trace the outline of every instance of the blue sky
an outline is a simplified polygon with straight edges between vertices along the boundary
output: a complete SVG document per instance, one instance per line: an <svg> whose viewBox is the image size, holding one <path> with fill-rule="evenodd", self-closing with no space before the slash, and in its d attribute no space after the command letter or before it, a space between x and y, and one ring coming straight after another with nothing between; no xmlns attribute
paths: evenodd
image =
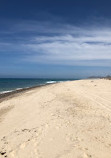
<svg viewBox="0 0 111 158"><path fill-rule="evenodd" d="M107 75L111 75L111 0L89 0L54 0L56 1L48 0L33 0L29 1L24 0L14 1L16 0L5 1L1 0L0 3L0 77L31 77L62 78L81 78L90 76Z"/></svg>

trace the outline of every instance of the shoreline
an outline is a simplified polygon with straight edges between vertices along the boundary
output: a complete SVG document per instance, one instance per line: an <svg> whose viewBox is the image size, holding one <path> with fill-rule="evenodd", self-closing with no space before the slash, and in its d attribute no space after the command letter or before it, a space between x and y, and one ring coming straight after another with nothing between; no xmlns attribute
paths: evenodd
<svg viewBox="0 0 111 158"><path fill-rule="evenodd" d="M0 93L0 103L6 99L6 100L14 97L17 96L18 93L18 95L31 90L35 90L34 89L43 87L54 84L60 83L61 82L57 82L55 83L49 83L41 85L40 85L29 87L17 89L4 93ZM64 82L64 81L63 80L63 82Z"/></svg>

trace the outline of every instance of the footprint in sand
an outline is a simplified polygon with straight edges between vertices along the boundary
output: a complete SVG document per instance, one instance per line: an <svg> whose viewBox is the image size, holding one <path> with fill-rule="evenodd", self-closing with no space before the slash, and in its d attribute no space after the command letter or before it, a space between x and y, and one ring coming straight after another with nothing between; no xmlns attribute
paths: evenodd
<svg viewBox="0 0 111 158"><path fill-rule="evenodd" d="M25 148L26 144L27 143L22 143L24 144L21 144L20 148L23 149Z"/></svg>
<svg viewBox="0 0 111 158"><path fill-rule="evenodd" d="M77 157L80 158L92 158L92 156L86 153L83 153L83 155Z"/></svg>
<svg viewBox="0 0 111 158"><path fill-rule="evenodd" d="M92 158L92 156L88 154L84 153L83 158Z"/></svg>

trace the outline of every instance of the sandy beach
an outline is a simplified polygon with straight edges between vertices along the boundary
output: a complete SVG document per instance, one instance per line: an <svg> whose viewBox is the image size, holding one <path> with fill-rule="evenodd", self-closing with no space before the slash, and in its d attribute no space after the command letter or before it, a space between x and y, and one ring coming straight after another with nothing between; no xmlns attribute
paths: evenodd
<svg viewBox="0 0 111 158"><path fill-rule="evenodd" d="M12 158L111 158L111 80L101 79L91 79L87 80L69 81L36 88L21 93L9 98L4 98L0 104L0 158L5 158L3 157Z"/></svg>

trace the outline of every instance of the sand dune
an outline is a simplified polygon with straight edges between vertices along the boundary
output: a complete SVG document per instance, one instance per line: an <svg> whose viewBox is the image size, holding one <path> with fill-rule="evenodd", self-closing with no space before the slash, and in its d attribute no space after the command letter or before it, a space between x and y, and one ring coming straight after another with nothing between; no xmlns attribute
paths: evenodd
<svg viewBox="0 0 111 158"><path fill-rule="evenodd" d="M111 158L111 80L99 79L94 80L85 80L64 82L41 87L19 94L19 95L4 101L0 103L0 158L4 157L11 158Z"/></svg>

